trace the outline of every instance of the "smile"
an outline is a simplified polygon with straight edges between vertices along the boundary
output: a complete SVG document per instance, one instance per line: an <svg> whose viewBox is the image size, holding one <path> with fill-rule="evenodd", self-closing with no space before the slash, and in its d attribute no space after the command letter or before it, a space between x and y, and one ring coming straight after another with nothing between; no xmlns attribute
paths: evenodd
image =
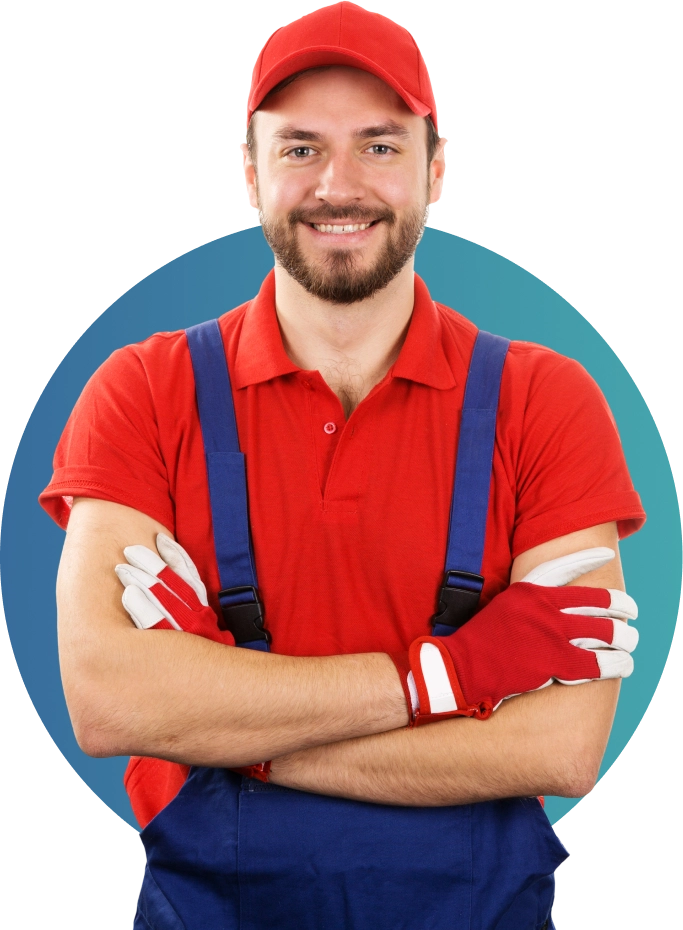
<svg viewBox="0 0 683 930"><path fill-rule="evenodd" d="M339 225L321 224L311 224L318 232L338 234L351 233L363 231L370 227L374 223L368 223Z"/></svg>

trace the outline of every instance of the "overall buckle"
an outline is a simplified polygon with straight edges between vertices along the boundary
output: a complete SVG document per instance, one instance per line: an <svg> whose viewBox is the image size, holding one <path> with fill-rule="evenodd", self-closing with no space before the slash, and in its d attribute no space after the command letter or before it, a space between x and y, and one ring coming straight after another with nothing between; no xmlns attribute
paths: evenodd
<svg viewBox="0 0 683 930"><path fill-rule="evenodd" d="M269 633L264 627L263 606L259 599L257 589L253 586L246 585L221 590L218 595L221 611L218 623L219 629L231 631L237 645L247 642L262 641L270 644L271 638Z"/></svg>
<svg viewBox="0 0 683 930"><path fill-rule="evenodd" d="M444 575L443 582L439 592L439 602L437 612L432 618L433 635L449 635L454 632L467 622L477 611L481 592L484 582L484 577L478 574L455 570L447 570ZM444 627L447 629L436 631L436 627Z"/></svg>

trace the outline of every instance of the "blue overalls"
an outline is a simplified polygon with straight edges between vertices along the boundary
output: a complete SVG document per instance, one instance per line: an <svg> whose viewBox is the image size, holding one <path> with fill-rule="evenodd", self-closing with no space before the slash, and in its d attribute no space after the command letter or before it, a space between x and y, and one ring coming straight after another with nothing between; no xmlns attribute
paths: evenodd
<svg viewBox="0 0 683 930"><path fill-rule="evenodd" d="M141 832L148 859L134 930L446 930L550 930L555 869L568 855L555 836L537 798L519 798L448 807L411 808L367 803L306 793L247 778L227 769L193 767L179 794ZM215 319L188 330L208 473L215 544L221 581L221 624L232 630L239 646L269 650L250 544L244 456L240 453L229 376L219 327ZM500 382L508 341L480 331L470 365L460 431L445 576L433 625L434 635L449 635L476 611L483 580L481 572Z"/></svg>

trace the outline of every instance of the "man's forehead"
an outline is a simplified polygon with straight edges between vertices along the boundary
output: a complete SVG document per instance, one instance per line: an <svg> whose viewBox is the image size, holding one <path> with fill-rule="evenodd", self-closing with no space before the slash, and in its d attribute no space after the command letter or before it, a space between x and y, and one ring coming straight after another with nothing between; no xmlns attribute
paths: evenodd
<svg viewBox="0 0 683 930"><path fill-rule="evenodd" d="M342 66L331 66L323 68L315 68L296 75L280 90L265 100L256 112L279 113L294 109L299 111L310 110L312 115L322 113L326 105L343 102L350 108L357 106L365 110L390 112L394 119L399 118L404 124L414 115L394 89L374 75L361 69Z"/></svg>
<svg viewBox="0 0 683 930"><path fill-rule="evenodd" d="M407 138L418 131L416 127L423 123L422 118L415 115L394 90L378 78L362 70L343 66L333 66L303 72L266 101L259 109L259 121L272 137L300 138L299 132L304 131L310 140L312 133L323 134L338 125L341 118L345 128L362 137L386 134Z"/></svg>

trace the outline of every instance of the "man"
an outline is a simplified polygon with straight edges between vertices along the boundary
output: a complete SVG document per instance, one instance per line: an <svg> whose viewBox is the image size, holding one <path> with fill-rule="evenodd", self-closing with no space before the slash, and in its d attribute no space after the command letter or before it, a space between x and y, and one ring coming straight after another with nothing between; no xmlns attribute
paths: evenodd
<svg viewBox="0 0 683 930"><path fill-rule="evenodd" d="M502 376L483 566L482 612L444 643L428 635L442 577L459 422L477 332L472 323L433 303L412 268L427 206L440 196L445 163L427 71L410 36L389 21L342 2L276 32L256 62L244 175L277 263L256 299L220 320L241 446L246 455L251 532L260 594L274 655L227 647L231 637L191 624L205 619L195 567L157 533L182 542L218 609L219 574L212 536L220 533L204 456L213 454L193 399L202 371L190 353L191 333L162 334L114 355L87 387L64 434L43 503L69 530L60 572L60 642L65 690L79 742L92 755L136 754L127 784L141 817L150 861L136 926L422 926L541 927L549 922L553 869L564 856L533 796L544 792L578 797L593 786L618 697L616 681L556 686L510 700L484 722L498 700L566 677L544 663L552 606L516 608L514 585L543 563L599 546L617 551L617 537L638 528L644 516L625 469L616 432L601 396L579 366L537 346L511 345ZM133 568L174 588L179 573L200 598L164 613L167 626L204 633L194 637L135 629L123 608L113 567L125 557ZM482 628L505 659L531 613L540 620L530 661L539 677L476 687L499 653L486 651ZM471 714L412 729L405 725L438 712L427 704L422 645L436 647L454 697L451 713ZM581 576L581 585L624 590L617 558ZM225 770L273 759L266 782ZM146 610L128 596L127 612L144 628ZM594 603L564 594L561 610ZM164 557L158 567L132 545Z"/></svg>

